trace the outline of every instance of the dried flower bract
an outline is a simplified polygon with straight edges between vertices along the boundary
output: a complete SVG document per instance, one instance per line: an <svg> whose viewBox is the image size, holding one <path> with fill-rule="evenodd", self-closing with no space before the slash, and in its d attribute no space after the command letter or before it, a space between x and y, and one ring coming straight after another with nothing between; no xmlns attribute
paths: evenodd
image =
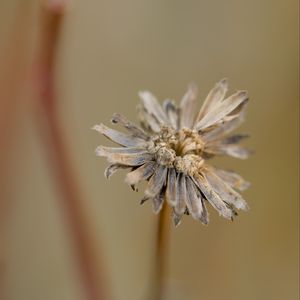
<svg viewBox="0 0 300 300"><path fill-rule="evenodd" d="M119 114L113 114L112 123L118 123L127 129L127 134L109 128L102 124L94 126L93 128L122 147L117 148L100 146L96 150L96 155L106 157L110 164L105 171L105 175L108 179L116 170L128 168L130 172L126 175L125 181L135 190L138 183L143 180L147 180L148 182L144 197L141 202L152 200L154 212L158 213L166 201L172 208L174 224L178 225L184 213L205 224L209 221L206 207L208 203L218 211L220 215L231 220L236 214L235 209L248 209L245 201L237 191L242 191L248 187L249 183L236 173L219 169L209 164L209 159L217 155L226 155L243 159L249 157L250 151L240 146L240 141L248 136L239 134L228 135L243 122L248 100L248 94L244 91L239 91L225 99L228 88L227 80L223 79L215 85L206 98L199 113L195 116L197 88L191 83L178 108L171 100L164 100L162 107L153 95L146 91L138 93L142 101L138 107L138 111L141 127L134 124Z"/></svg>

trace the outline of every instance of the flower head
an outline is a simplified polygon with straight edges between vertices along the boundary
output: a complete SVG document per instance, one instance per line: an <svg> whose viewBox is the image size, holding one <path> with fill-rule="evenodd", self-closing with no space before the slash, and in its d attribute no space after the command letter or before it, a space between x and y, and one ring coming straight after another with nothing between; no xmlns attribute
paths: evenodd
<svg viewBox="0 0 300 300"><path fill-rule="evenodd" d="M250 184L236 173L219 169L209 164L209 159L217 155L227 155L243 159L248 157L250 151L238 145L247 135L238 134L228 135L243 122L248 99L247 91L238 91L229 97L225 98L228 87L227 79L223 79L215 85L206 98L198 114L195 115L197 88L191 83L178 108L173 101L165 100L161 106L153 95L146 91L138 93L141 99L138 110L141 127L134 124L118 113L112 116L112 123L118 123L127 129L127 134L109 128L102 124L93 126L93 128L122 147L110 147L98 146L96 151L97 156L105 156L110 164L105 171L105 175L108 179L117 169L129 169L125 181L135 190L138 183L143 180L148 181L144 197L141 202L152 200L154 213L158 213L166 202L172 207L174 224L179 224L183 214L188 214L205 224L209 221L206 207L207 202L218 211L220 215L231 220L236 214L235 209L247 210L247 204L237 190L244 191Z"/></svg>

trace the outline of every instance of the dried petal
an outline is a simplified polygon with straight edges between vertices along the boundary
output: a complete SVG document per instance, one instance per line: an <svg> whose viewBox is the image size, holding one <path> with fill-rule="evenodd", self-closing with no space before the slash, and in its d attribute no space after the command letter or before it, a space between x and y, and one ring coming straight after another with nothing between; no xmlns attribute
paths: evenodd
<svg viewBox="0 0 300 300"><path fill-rule="evenodd" d="M248 101L248 95L246 91L239 91L234 94L228 98L223 101L212 110L207 113L196 125L195 127L197 130L201 130L210 126L220 121L226 116L228 115L242 103Z"/></svg>
<svg viewBox="0 0 300 300"><path fill-rule="evenodd" d="M153 210L155 214L158 214L162 208L164 201L164 194L165 193L161 192L159 194L155 196L152 200L153 206Z"/></svg>
<svg viewBox="0 0 300 300"><path fill-rule="evenodd" d="M148 113L149 114L155 117L158 122L162 125L169 124L168 119L161 106L158 102L154 95L147 91L142 91L138 93L142 101L142 103L145 109Z"/></svg>
<svg viewBox="0 0 300 300"><path fill-rule="evenodd" d="M245 134L237 134L230 136L223 139L221 141L222 144L236 144L245 139L249 137L249 135Z"/></svg>
<svg viewBox="0 0 300 300"><path fill-rule="evenodd" d="M238 106L240 110L235 116L234 118L230 120L226 120L226 118L224 118L225 121L221 124L219 124L212 130L203 133L203 139L207 141L214 140L222 137L230 133L231 132L243 123L245 118L245 111L247 107L247 103L245 102Z"/></svg>
<svg viewBox="0 0 300 300"><path fill-rule="evenodd" d="M168 176L166 192L166 199L170 206L174 207L176 204L176 188L177 190L176 181L176 172L174 168L169 168L168 171Z"/></svg>
<svg viewBox="0 0 300 300"><path fill-rule="evenodd" d="M195 107L196 102L197 92L197 88L195 84L190 84L186 93L183 97L180 104L180 128L186 127L187 128L191 128L193 124L194 120L195 111L196 105Z"/></svg>
<svg viewBox="0 0 300 300"><path fill-rule="evenodd" d="M129 154L140 153L144 153L149 152L143 148L133 148L127 147L123 148L117 147L112 147L98 146L95 151L97 156L102 156L106 157L112 154Z"/></svg>
<svg viewBox="0 0 300 300"><path fill-rule="evenodd" d="M111 163L116 163L124 165L133 166L138 166L143 164L149 161L153 160L153 158L154 158L152 154L146 152L144 153L122 154L110 154L108 157L108 161Z"/></svg>
<svg viewBox="0 0 300 300"><path fill-rule="evenodd" d="M206 148L206 152L210 153L214 155L228 155L236 158L243 159L247 159L253 152L252 150L244 148L238 145L225 145L217 143L216 145L210 145L210 146Z"/></svg>
<svg viewBox="0 0 300 300"><path fill-rule="evenodd" d="M104 172L104 176L108 179L119 169L124 169L129 168L131 167L119 164L112 164L110 165L106 168Z"/></svg>
<svg viewBox="0 0 300 300"><path fill-rule="evenodd" d="M174 129L178 129L178 112L176 107L173 101L172 101L168 99L163 102L163 108L168 118L171 125Z"/></svg>
<svg viewBox="0 0 300 300"><path fill-rule="evenodd" d="M148 113L142 106L143 105L138 105L137 108L139 117L142 127L148 131L159 132L161 128L161 127L159 123L155 118L155 117L149 114Z"/></svg>
<svg viewBox="0 0 300 300"><path fill-rule="evenodd" d="M186 209L186 200L187 194L186 190L185 175L182 173L177 176L177 182L176 199L175 212L177 215L179 217L183 215Z"/></svg>
<svg viewBox="0 0 300 300"><path fill-rule="evenodd" d="M156 164L154 161L149 161L151 162L147 162L133 171L127 174L125 178L125 182L130 185L133 186L139 183L140 181L148 179L153 173L154 172L157 165Z"/></svg>
<svg viewBox="0 0 300 300"><path fill-rule="evenodd" d="M204 174L204 175L206 179L212 187L217 194L221 197L221 199L227 203L231 204L238 209L248 210L248 206L246 202L239 193L236 192L219 177L214 173L214 170L209 170L208 168Z"/></svg>
<svg viewBox="0 0 300 300"><path fill-rule="evenodd" d="M231 171L227 171L219 169L215 169L215 173L230 186L235 189L236 189L243 191L250 187L250 183L243 179L240 175L236 173Z"/></svg>
<svg viewBox="0 0 300 300"><path fill-rule="evenodd" d="M134 137L137 137L147 141L148 139L149 141L149 136L140 128L132 122L130 121L124 116L120 114L114 113L112 119L111 118L112 123L118 123L125 127Z"/></svg>
<svg viewBox="0 0 300 300"><path fill-rule="evenodd" d="M192 180L188 177L186 177L186 189L187 191L186 204L190 213L194 219L199 220L201 220L204 224L206 221L204 217L203 219L203 208L201 198L201 194L197 195L197 189L195 185Z"/></svg>
<svg viewBox="0 0 300 300"><path fill-rule="evenodd" d="M201 221L204 225L207 225L209 222L209 216L205 203L204 199L205 200L202 196L201 194L201 198L202 208L203 208Z"/></svg>
<svg viewBox="0 0 300 300"><path fill-rule="evenodd" d="M173 211L172 217L173 221L173 222L176 228L181 222L181 219L183 215L182 213L180 216L176 214L174 210Z"/></svg>
<svg viewBox="0 0 300 300"><path fill-rule="evenodd" d="M101 125L96 125L91 129L93 129L99 132L114 142L120 145L128 147L144 147L144 148L148 146L147 142L139 138L134 137L117 131L107 127L103 124L99 124Z"/></svg>
<svg viewBox="0 0 300 300"><path fill-rule="evenodd" d="M215 84L214 88L210 91L205 100L201 108L196 120L195 125L210 111L214 109L216 104L220 103L224 98L228 89L228 82L226 78L224 78L219 82Z"/></svg>
<svg viewBox="0 0 300 300"><path fill-rule="evenodd" d="M233 213L231 209L229 209L219 196L213 189L212 187L207 181L204 177L198 174L194 174L196 175L192 178L197 186L204 195L207 200L219 213L221 215L225 218L230 219L232 219L233 215Z"/></svg>
<svg viewBox="0 0 300 300"><path fill-rule="evenodd" d="M167 169L165 166L159 165L156 169L154 173L150 179L148 183L147 188L145 192L145 195L151 198L153 198L160 193L161 190L166 181Z"/></svg>

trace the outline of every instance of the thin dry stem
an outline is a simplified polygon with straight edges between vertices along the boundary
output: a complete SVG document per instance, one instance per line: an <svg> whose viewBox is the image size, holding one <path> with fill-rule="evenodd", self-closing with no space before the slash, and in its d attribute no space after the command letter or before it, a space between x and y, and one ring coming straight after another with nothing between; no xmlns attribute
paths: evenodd
<svg viewBox="0 0 300 300"><path fill-rule="evenodd" d="M170 216L170 207L165 202L159 216L157 231L155 256L156 262L155 260L154 283L152 293L150 300L162 300L164 295L164 282L167 276L168 264L169 243L170 227L171 223Z"/></svg>

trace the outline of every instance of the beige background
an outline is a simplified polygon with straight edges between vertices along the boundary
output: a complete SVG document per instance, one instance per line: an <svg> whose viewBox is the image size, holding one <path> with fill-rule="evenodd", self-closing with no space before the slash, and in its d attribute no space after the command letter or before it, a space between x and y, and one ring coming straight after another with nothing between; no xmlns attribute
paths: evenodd
<svg viewBox="0 0 300 300"><path fill-rule="evenodd" d="M149 89L161 100L169 97L180 100L189 81L198 83L201 100L217 80L229 77L231 90L248 89L251 99L247 121L241 130L252 134L248 143L257 153L248 160L220 159L216 164L239 171L253 186L244 194L252 210L242 214L232 223L222 219L210 209L211 223L207 228L185 216L180 227L171 230L170 275L167 284L167 299L176 300L220 299L227 300L296 300L298 296L298 170L299 130L298 33L298 2L294 0L210 1L86 1L72 0L65 17L57 66L61 119L64 125L65 135L85 197L84 206L89 216L97 249L103 253L114 300L145 299L152 260L153 241L157 216L153 215L150 205L138 206L143 192L134 193L123 183L124 171L107 181L103 175L106 161L95 157L93 148L108 141L89 129L95 123L103 122L107 125L113 112L121 112L136 122L135 107L138 101L137 92L141 89ZM11 177L2 176L9 184L8 192L0 196L8 198L11 204L5 227L7 233L2 245L6 269L4 290L8 300L75 300L84 299L80 278L75 265L71 241L59 200L59 195L47 163L39 135L32 117L35 108L21 92L15 134L12 138L11 163L8 171ZM22 0L2 0L0 4L0 50L5 48ZM37 22L37 1L28 1L25 23L30 24L28 45L34 45Z"/></svg>

